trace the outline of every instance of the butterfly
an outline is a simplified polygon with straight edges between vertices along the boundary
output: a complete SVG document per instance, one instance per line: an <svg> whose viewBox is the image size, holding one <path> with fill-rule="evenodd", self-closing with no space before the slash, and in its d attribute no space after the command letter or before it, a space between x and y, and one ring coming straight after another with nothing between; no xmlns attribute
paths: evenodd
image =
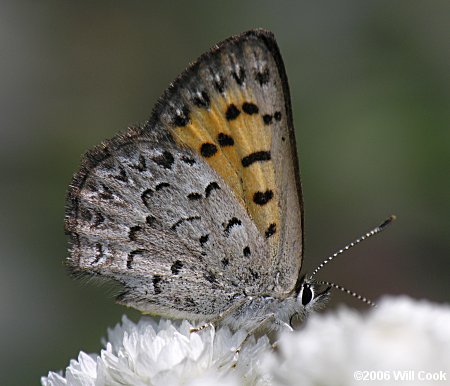
<svg viewBox="0 0 450 386"><path fill-rule="evenodd" d="M251 331L264 327L274 329L289 327L293 315L304 317L328 300L330 285L325 288L313 279L300 274L303 257L303 203L288 82L282 58L273 33L258 28L232 37L215 46L187 68L169 87L158 101L149 120L140 127L132 127L87 152L69 188L64 228L70 237L70 253L66 263L74 274L86 274L114 280L122 285L123 291L116 300L122 304L152 315L227 325L234 329L245 328Z"/></svg>

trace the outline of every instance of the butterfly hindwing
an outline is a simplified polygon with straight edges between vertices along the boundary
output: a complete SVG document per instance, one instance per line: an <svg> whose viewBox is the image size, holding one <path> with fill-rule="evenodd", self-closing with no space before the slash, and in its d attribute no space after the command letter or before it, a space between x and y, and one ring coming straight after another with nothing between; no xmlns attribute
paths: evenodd
<svg viewBox="0 0 450 386"><path fill-rule="evenodd" d="M156 129L151 132L131 128L126 135L117 137L90 152L85 158L82 170L75 179L70 192L66 229L70 233L72 246L69 264L77 272L96 274L113 279L123 284L125 289L119 300L123 303L143 311L167 316L206 320L228 308L246 286L249 292L256 292L261 280L267 280L267 272L257 272L254 268L263 259L269 259L265 243L243 207L236 202L233 194L220 176L216 174L202 158L188 149L181 148L172 141L158 135Z"/></svg>

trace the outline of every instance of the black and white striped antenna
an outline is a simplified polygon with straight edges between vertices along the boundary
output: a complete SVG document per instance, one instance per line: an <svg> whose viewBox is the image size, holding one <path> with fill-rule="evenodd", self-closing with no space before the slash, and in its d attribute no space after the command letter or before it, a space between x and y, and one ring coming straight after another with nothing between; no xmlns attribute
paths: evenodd
<svg viewBox="0 0 450 386"><path fill-rule="evenodd" d="M396 215L392 215L379 225L347 245L343 248L339 250L319 264L310 276L309 279L312 279L324 266L337 257L342 254L346 251L360 243L365 240L381 232L396 219ZM333 288L337 289L354 297L359 300L373 307L377 306L373 301L357 293L335 283L326 281L317 281L318 284L326 285Z"/></svg>
<svg viewBox="0 0 450 386"><path fill-rule="evenodd" d="M331 261L346 251L360 243L365 240L381 232L390 224L396 219L396 215L391 215L381 224L366 233L352 242L348 244L343 248L339 250L332 255L328 257L318 265L310 276L310 280L316 275L318 271Z"/></svg>

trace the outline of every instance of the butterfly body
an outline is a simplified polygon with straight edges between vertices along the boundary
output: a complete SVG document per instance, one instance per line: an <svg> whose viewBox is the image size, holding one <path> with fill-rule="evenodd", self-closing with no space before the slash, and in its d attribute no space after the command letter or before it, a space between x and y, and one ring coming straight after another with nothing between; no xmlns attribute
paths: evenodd
<svg viewBox="0 0 450 386"><path fill-rule="evenodd" d="M66 230L70 237L71 246L68 264L74 273L94 275L113 280L123 285L124 290L117 301L147 313L168 317L222 323L235 327L256 328L262 323L288 323L293 314L304 314L314 302L303 304L299 276L302 260L303 207L287 78L279 51L272 34L262 30L254 30L226 40L201 57L178 78L161 97L149 121L141 127L131 128L98 146L86 154L69 190L66 217Z"/></svg>

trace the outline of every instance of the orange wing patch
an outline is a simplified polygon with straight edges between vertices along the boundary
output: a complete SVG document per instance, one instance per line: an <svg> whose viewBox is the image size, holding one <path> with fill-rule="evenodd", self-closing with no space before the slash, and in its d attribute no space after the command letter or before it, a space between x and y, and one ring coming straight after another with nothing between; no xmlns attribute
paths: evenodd
<svg viewBox="0 0 450 386"><path fill-rule="evenodd" d="M273 116L261 112L253 95L244 87L231 87L220 92L213 90L210 97L205 91L199 94L182 120L171 129L177 142L191 148L203 157L209 164L225 181L231 188L240 202L244 206L263 236L267 238L272 250L276 252L278 243L278 236L276 227L279 222L278 192L276 188L274 170L270 152L272 140L271 123Z"/></svg>

